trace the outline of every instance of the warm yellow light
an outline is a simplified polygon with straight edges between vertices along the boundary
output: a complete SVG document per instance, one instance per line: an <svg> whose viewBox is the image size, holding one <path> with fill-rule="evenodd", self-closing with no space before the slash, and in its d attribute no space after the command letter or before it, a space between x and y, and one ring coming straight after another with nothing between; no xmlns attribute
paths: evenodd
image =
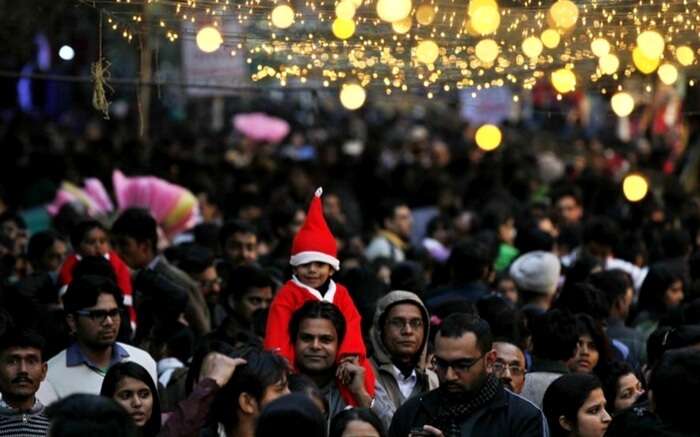
<svg viewBox="0 0 700 437"><path fill-rule="evenodd" d="M351 83L349 84L344 84L341 89L339 98L341 103L344 108L351 110L355 110L361 107L364 103L366 99L366 93L363 87L358 84Z"/></svg>
<svg viewBox="0 0 700 437"><path fill-rule="evenodd" d="M416 52L415 52L417 60L425 64L433 64L437 59L439 55L439 47L434 41L430 40L425 40L420 42L416 48Z"/></svg>
<svg viewBox="0 0 700 437"><path fill-rule="evenodd" d="M631 202L637 202L645 198L648 192L649 187L646 178L639 174L628 174L623 181L623 192L626 199Z"/></svg>
<svg viewBox="0 0 700 437"><path fill-rule="evenodd" d="M600 58L606 55L610 52L610 44L606 39L602 38L595 38L591 43L591 49L594 55Z"/></svg>
<svg viewBox="0 0 700 437"><path fill-rule="evenodd" d="M560 42L561 37L558 31L554 29L546 29L541 35L541 39L545 47L552 49L557 47Z"/></svg>
<svg viewBox="0 0 700 437"><path fill-rule="evenodd" d="M411 0L379 0L376 6L377 14L381 20L392 23L403 19L410 15L412 4Z"/></svg>
<svg viewBox="0 0 700 437"><path fill-rule="evenodd" d="M660 79L664 84L668 85L672 85L677 81L678 77L678 72L677 68L673 65L668 63L663 63L658 69L657 73Z"/></svg>
<svg viewBox="0 0 700 437"><path fill-rule="evenodd" d="M392 23L392 28L396 33L400 34L404 34L406 33L411 29L412 25L412 18L413 17L409 16L402 20L395 22Z"/></svg>
<svg viewBox="0 0 700 437"><path fill-rule="evenodd" d="M499 55L500 49L496 41L492 39L484 39L479 41L475 47L475 53L478 59L482 62L486 64L490 64L494 62Z"/></svg>
<svg viewBox="0 0 700 437"><path fill-rule="evenodd" d="M633 60L634 64L639 71L645 74L649 74L655 71L659 65L660 61L658 57L654 58L650 58L644 55L644 54L639 47L638 47L633 50Z"/></svg>
<svg viewBox="0 0 700 437"><path fill-rule="evenodd" d="M502 139L502 134L499 128L495 125L489 124L484 124L475 132L475 142L479 148L485 151L492 151L500 146Z"/></svg>
<svg viewBox="0 0 700 437"><path fill-rule="evenodd" d="M471 23L472 28L480 35L486 35L494 33L497 31L500 24L500 14L497 6L494 6L490 4L485 4L474 7L470 13Z"/></svg>
<svg viewBox="0 0 700 437"><path fill-rule="evenodd" d="M620 63L619 59L615 54L609 53L599 58L598 64L600 69L603 74L612 75L618 70Z"/></svg>
<svg viewBox="0 0 700 437"><path fill-rule="evenodd" d="M638 35L637 40L637 45L639 50L646 58L653 59L657 59L661 57L663 53L665 45L663 37L658 32L647 30Z"/></svg>
<svg viewBox="0 0 700 437"><path fill-rule="evenodd" d="M676 50L675 54L678 61L681 65L686 66L693 64L695 57L693 50L688 46L679 46Z"/></svg>
<svg viewBox="0 0 700 437"><path fill-rule="evenodd" d="M523 40L521 47L526 56L530 58L536 58L542 53L543 49L543 44L541 40L535 36L531 36Z"/></svg>
<svg viewBox="0 0 700 437"><path fill-rule="evenodd" d="M551 74L551 80L552 84L557 91L562 94L570 92L575 90L577 81L574 73L570 69L562 68L555 71Z"/></svg>
<svg viewBox="0 0 700 437"><path fill-rule="evenodd" d="M633 97L629 93L625 92L619 92L612 96L611 101L611 106L615 114L619 117L623 118L629 116L633 112L635 104Z"/></svg>
<svg viewBox="0 0 700 437"><path fill-rule="evenodd" d="M356 6L354 7L358 8L363 5L363 0L349 0Z"/></svg>
<svg viewBox="0 0 700 437"><path fill-rule="evenodd" d="M435 9L433 5L427 4L421 4L416 10L415 15L416 21L420 24L425 26L430 25L433 21L435 17Z"/></svg>
<svg viewBox="0 0 700 437"><path fill-rule="evenodd" d="M496 0L470 0L467 11L469 15L472 15L478 8L485 7L495 8L498 9L498 5Z"/></svg>
<svg viewBox="0 0 700 437"><path fill-rule="evenodd" d="M336 17L339 18L343 18L349 20L353 19L356 12L356 7L352 0L342 0L336 5L335 9Z"/></svg>
<svg viewBox="0 0 700 437"><path fill-rule="evenodd" d="M335 36L339 39L344 40L350 38L354 34L355 30L355 24L353 20L349 19L340 18L336 18L333 22L332 27L332 31Z"/></svg>
<svg viewBox="0 0 700 437"><path fill-rule="evenodd" d="M577 21L579 12L576 4L569 0L557 0L551 7L549 11L550 15L557 27L566 30L573 28Z"/></svg>
<svg viewBox="0 0 700 437"><path fill-rule="evenodd" d="M219 48L223 43L222 35L217 28L211 26L207 26L199 30L196 36L196 44L198 48L202 51L206 53L211 53L219 49Z"/></svg>
<svg viewBox="0 0 700 437"><path fill-rule="evenodd" d="M285 4L282 4L275 7L272 12L271 17L272 24L276 27L281 29L285 29L291 26L294 22L294 10L290 6Z"/></svg>

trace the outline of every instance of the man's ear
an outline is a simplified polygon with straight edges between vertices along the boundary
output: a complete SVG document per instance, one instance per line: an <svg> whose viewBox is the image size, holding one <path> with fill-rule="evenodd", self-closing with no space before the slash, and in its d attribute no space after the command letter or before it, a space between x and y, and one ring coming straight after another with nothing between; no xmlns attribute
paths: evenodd
<svg viewBox="0 0 700 437"><path fill-rule="evenodd" d="M238 402L240 410L244 413L249 415L253 415L259 412L258 405L257 401L247 392L244 392L239 395Z"/></svg>
<svg viewBox="0 0 700 437"><path fill-rule="evenodd" d="M492 349L491 351L487 352L484 356L487 371L490 372L492 371L493 365L496 361L497 355L496 351Z"/></svg>
<svg viewBox="0 0 700 437"><path fill-rule="evenodd" d="M48 364L45 360L42 364L41 381L44 381L46 377L48 369Z"/></svg>
<svg viewBox="0 0 700 437"><path fill-rule="evenodd" d="M77 330L77 321L74 315L72 314L67 314L65 317L67 325L68 325L69 329L69 334L74 334Z"/></svg>
<svg viewBox="0 0 700 437"><path fill-rule="evenodd" d="M573 427L570 421L566 419L563 415L559 417L559 423L562 428L569 432L573 431Z"/></svg>

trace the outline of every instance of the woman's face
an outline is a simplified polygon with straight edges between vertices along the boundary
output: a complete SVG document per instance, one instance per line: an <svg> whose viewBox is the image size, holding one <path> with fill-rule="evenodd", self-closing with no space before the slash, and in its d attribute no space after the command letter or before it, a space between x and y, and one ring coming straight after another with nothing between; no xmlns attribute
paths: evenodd
<svg viewBox="0 0 700 437"><path fill-rule="evenodd" d="M137 427L141 427L145 425L151 417L152 413L154 399L153 394L148 386L140 380L126 376L117 384L117 388L113 398L115 401L125 408L134 421Z"/></svg>
<svg viewBox="0 0 700 437"><path fill-rule="evenodd" d="M341 437L380 437L380 435L374 427L369 423L363 421L357 420L353 420L348 422L345 428Z"/></svg>
<svg viewBox="0 0 700 437"><path fill-rule="evenodd" d="M589 396L577 412L577 422L574 435L578 437L603 437L609 425L611 418L605 409L606 403L602 389L598 388L590 392Z"/></svg>
<svg viewBox="0 0 700 437"><path fill-rule="evenodd" d="M567 363L568 366L571 371L577 373L591 373L599 361L599 352L595 344L590 335L584 334L579 337L575 354Z"/></svg>
<svg viewBox="0 0 700 437"><path fill-rule="evenodd" d="M614 405L615 411L620 411L629 407L644 393L640 382L634 373L630 373L619 378L617 390Z"/></svg>
<svg viewBox="0 0 700 437"><path fill-rule="evenodd" d="M669 287L666 291L664 295L664 303L667 308L671 308L675 307L681 303L684 297L683 284L681 280L675 280Z"/></svg>

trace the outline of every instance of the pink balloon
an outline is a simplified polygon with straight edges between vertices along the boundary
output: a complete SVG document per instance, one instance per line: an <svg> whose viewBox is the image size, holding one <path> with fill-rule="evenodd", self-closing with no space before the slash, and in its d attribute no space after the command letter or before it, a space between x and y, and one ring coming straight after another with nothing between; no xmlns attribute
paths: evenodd
<svg viewBox="0 0 700 437"><path fill-rule="evenodd" d="M234 128L248 138L257 141L263 141L276 143L284 139L288 134L290 130L289 124L285 120L262 113L255 113L237 114L233 120Z"/></svg>

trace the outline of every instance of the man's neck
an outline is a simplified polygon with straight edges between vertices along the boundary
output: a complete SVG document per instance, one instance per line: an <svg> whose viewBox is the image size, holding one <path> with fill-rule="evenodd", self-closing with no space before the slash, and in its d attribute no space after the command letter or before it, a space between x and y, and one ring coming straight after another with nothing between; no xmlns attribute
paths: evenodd
<svg viewBox="0 0 700 437"><path fill-rule="evenodd" d="M18 411L23 412L31 411L34 406L36 402L35 396L25 397L14 397L10 395L2 394L2 400L10 407Z"/></svg>
<svg viewBox="0 0 700 437"><path fill-rule="evenodd" d="M306 373L306 376L313 380L317 387L322 388L326 386L334 380L335 372L335 367L331 371L319 373Z"/></svg>
<svg viewBox="0 0 700 437"><path fill-rule="evenodd" d="M411 356L403 356L399 357L393 357L392 362L397 369L401 372L404 377L409 377L414 371L416 366L416 362L415 357Z"/></svg>
<svg viewBox="0 0 700 437"><path fill-rule="evenodd" d="M97 349L91 348L82 343L78 340L78 345L82 353L89 361L97 366L102 369L108 368L111 362L112 357L113 345L108 346L103 349Z"/></svg>
<svg viewBox="0 0 700 437"><path fill-rule="evenodd" d="M228 437L254 437L254 421L246 417L242 417L239 413L239 420L236 425L229 434Z"/></svg>

